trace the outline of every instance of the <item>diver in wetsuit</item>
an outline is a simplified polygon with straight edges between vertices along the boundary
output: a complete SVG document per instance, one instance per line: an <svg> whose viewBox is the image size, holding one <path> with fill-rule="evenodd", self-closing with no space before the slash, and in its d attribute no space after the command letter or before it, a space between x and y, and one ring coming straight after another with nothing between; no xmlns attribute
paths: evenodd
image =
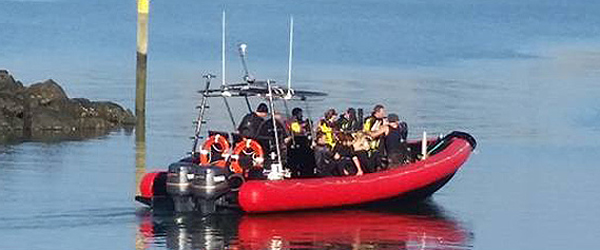
<svg viewBox="0 0 600 250"><path fill-rule="evenodd" d="M307 136L310 130L309 121L307 120L303 120L303 110L297 107L292 110L292 116L290 120L288 128L292 135L297 136Z"/></svg>
<svg viewBox="0 0 600 250"><path fill-rule="evenodd" d="M316 138L316 146L314 150L315 161L316 163L316 175L320 177L333 176L339 176L344 175L344 166L338 163L339 155L336 157L335 153L331 151L333 150L328 146L326 139L327 138L326 134L322 132L318 132Z"/></svg>
<svg viewBox="0 0 600 250"><path fill-rule="evenodd" d="M382 144L382 140L388 130L387 121L385 118L386 112L384 106L379 104L374 107L372 112L370 116L365 120L363 128L363 132L371 138L370 144L370 148L368 152L368 156L372 159L375 164L374 172L378 170L378 168L382 167L382 152L380 145Z"/></svg>
<svg viewBox="0 0 600 250"><path fill-rule="evenodd" d="M248 114L243 118L237 130L242 136L249 137L255 137L260 125L264 122L268 114L268 106L264 103L260 103L257 108L256 111Z"/></svg>
<svg viewBox="0 0 600 250"><path fill-rule="evenodd" d="M352 132L357 131L360 129L360 125L356 115L356 110L353 108L349 108L345 113L340 116L336 122L341 131L347 131Z"/></svg>
<svg viewBox="0 0 600 250"><path fill-rule="evenodd" d="M397 114L392 113L388 117L388 130L386 133L384 143L385 141L385 148L389 162L389 166L398 166L403 164L407 162L408 158L408 149L406 140L407 140L408 125L404 121L400 121Z"/></svg>
<svg viewBox="0 0 600 250"><path fill-rule="evenodd" d="M314 168L315 164L314 153L311 147L311 140L310 133L311 131L310 120L303 118L303 109L297 107L292 110L292 116L289 121L287 127L291 134L292 138L288 145L288 167L291 171L293 177L309 177L314 175Z"/></svg>
<svg viewBox="0 0 600 250"><path fill-rule="evenodd" d="M328 109L324 114L324 118L320 120L317 129L317 131L325 134L325 137L326 143L330 148L334 148L337 140L336 139L335 135L339 130L335 121L336 121L336 117L337 113L334 109Z"/></svg>

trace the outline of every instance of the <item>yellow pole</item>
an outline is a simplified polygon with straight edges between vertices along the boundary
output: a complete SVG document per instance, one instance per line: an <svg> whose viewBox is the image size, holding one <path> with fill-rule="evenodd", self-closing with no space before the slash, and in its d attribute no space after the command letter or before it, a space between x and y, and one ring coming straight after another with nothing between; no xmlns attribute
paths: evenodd
<svg viewBox="0 0 600 250"><path fill-rule="evenodd" d="M138 6L137 38L137 49L136 84L136 116L138 120L145 119L146 89L147 67L147 42L148 24L149 4L149 0L137 0Z"/></svg>

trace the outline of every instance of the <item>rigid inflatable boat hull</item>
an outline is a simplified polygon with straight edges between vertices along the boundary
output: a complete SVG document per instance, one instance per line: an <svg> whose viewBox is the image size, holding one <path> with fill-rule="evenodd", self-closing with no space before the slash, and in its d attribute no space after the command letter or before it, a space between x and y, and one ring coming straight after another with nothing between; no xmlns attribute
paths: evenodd
<svg viewBox="0 0 600 250"><path fill-rule="evenodd" d="M199 202L205 200L215 204L215 209L210 209L210 213L215 212L219 208L228 210L232 209L255 213L336 207L394 201L413 201L426 198L446 184L468 158L476 146L476 142L473 137L465 133L455 131L440 139L429 141L428 151L432 154L425 159L401 166L392 166L388 170L356 176L343 176L316 178L273 180L251 180L231 186L228 192L216 199L209 199L195 195L193 210L197 210ZM175 197L167 191L168 173L163 171L146 174L141 181L140 189L141 195L136 196L136 200L155 209L178 209L174 204ZM196 166L202 170L210 171L211 166ZM204 175L193 174L195 182ZM419 143L409 143L409 145L416 145ZM232 179L233 175L225 179Z"/></svg>
<svg viewBox="0 0 600 250"><path fill-rule="evenodd" d="M357 176L333 177L309 179L292 179L276 181L262 180L247 181L240 189L238 197L241 208L247 212L265 212L333 207L359 204L413 195L417 196L427 196L443 186L467 159L474 148L467 140L460 138L453 138L449 145L442 151L424 160L410 164L393 168L385 171ZM415 195L420 189L422 194Z"/></svg>

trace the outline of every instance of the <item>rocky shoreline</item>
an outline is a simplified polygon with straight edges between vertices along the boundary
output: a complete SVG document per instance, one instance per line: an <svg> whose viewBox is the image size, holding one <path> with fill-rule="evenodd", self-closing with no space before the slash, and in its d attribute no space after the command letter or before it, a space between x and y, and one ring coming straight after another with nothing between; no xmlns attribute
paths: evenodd
<svg viewBox="0 0 600 250"><path fill-rule="evenodd" d="M113 102L97 102L82 98L69 98L61 86L57 83L50 79L43 82L35 83L29 86L25 86L14 78L7 70L0 70L0 142L8 138L17 139L34 140L41 136L45 138L52 137L62 138L71 135L79 137L83 134L99 135L104 131L108 131L123 127L130 127L135 125L135 118L131 111Z"/></svg>

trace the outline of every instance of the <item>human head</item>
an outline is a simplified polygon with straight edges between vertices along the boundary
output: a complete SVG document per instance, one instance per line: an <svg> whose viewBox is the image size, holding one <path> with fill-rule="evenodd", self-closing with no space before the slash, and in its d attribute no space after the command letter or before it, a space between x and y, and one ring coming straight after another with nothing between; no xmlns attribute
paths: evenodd
<svg viewBox="0 0 600 250"><path fill-rule="evenodd" d="M356 117L356 110L353 108L348 108L345 114L346 114L346 118L352 119Z"/></svg>
<svg viewBox="0 0 600 250"><path fill-rule="evenodd" d="M268 113L268 108L266 104L264 103L260 103L257 107L256 112L255 112L258 116L262 117L266 117Z"/></svg>
<svg viewBox="0 0 600 250"><path fill-rule="evenodd" d="M376 117L376 118L380 119L385 117L385 109L383 105L379 104L377 104L373 109L372 116Z"/></svg>
<svg viewBox="0 0 600 250"><path fill-rule="evenodd" d="M298 120L302 120L303 116L302 112L303 112L301 108L300 108L297 107L292 110L292 116L294 117Z"/></svg>
<svg viewBox="0 0 600 250"><path fill-rule="evenodd" d="M340 133L338 136L338 141L343 145L347 146L352 144L354 139L354 137L349 133Z"/></svg>
<svg viewBox="0 0 600 250"><path fill-rule="evenodd" d="M333 122L336 117L337 113L334 108L333 110L333 108L328 110L324 113L324 117L326 121Z"/></svg>
<svg viewBox="0 0 600 250"><path fill-rule="evenodd" d="M388 121L391 126L395 128L398 127L399 118L397 114L393 113L392 113L388 115Z"/></svg>
<svg viewBox="0 0 600 250"><path fill-rule="evenodd" d="M316 144L321 146L326 145L326 134L322 132L317 132L316 137Z"/></svg>

